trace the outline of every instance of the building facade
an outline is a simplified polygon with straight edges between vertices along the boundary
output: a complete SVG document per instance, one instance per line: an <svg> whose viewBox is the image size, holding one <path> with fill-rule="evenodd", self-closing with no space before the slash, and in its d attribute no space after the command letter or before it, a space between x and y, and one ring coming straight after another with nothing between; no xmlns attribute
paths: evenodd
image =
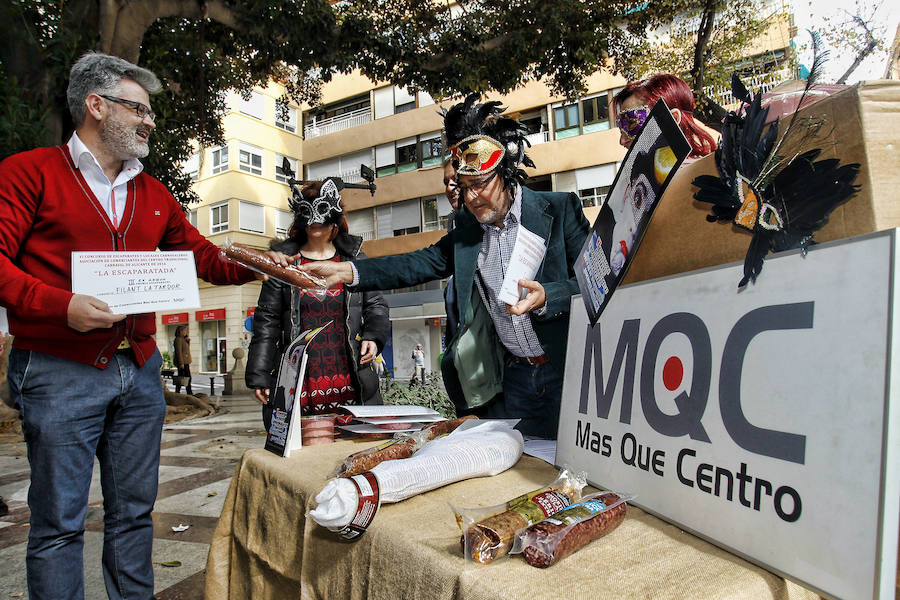
<svg viewBox="0 0 900 600"><path fill-rule="evenodd" d="M229 98L230 113L225 117L226 145L198 150L185 167L195 179L200 202L191 209L190 221L219 246L230 240L265 249L273 239L284 237L293 217L286 202L290 193L280 166L284 156L306 180L338 175L348 182L361 182L360 164L375 170L377 193L347 188L342 193L351 233L364 237L363 251L370 256L392 255L425 247L443 236L450 207L443 193L441 110L460 100L452 99L439 103L423 92L414 93L395 85L373 82L356 73L336 77L324 87L320 107L290 107L287 116L276 111L277 85L254 91L249 100L235 95ZM486 94L485 99L500 99L509 114L528 127L534 169L528 169L529 188L578 193L589 221L593 221L609 190L625 151L618 143L611 100L626 81L601 70L587 79L587 93L573 101L554 95L541 82L531 82L507 95ZM216 287L200 282L202 310L158 315L158 342L161 350L171 350L176 325L189 325L195 372L224 373L233 366L232 349L248 346L260 283L236 287ZM441 281L387 293L392 329L390 340L383 354L396 377L407 378L413 373L411 350L421 342L432 370L439 370L446 320ZM761 56L784 57L791 39L785 23L776 25L780 32L767 36L760 47ZM790 77L785 70L777 79Z"/></svg>

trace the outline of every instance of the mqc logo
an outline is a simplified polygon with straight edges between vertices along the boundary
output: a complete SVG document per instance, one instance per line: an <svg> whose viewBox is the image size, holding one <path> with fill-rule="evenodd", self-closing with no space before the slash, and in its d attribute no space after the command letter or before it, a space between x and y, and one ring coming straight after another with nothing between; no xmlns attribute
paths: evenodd
<svg viewBox="0 0 900 600"><path fill-rule="evenodd" d="M608 420L614 399L620 397L619 423L627 425L632 423L635 388L638 392L640 409L648 425L657 433L670 438L688 437L696 442L712 444L703 422L719 417L731 440L740 448L751 453L797 464L805 464L806 436L800 433L765 428L750 422L744 410L741 386L745 362L753 339L766 331L809 329L813 327L814 301L760 307L743 314L732 326L719 356L714 356L709 330L700 317L687 311L668 314L649 327L640 319L623 320L610 365L604 365L601 349L601 326L587 328L578 412L582 415ZM801 518L802 504L799 493L790 485L779 485L750 473L746 462L728 466L719 466L697 460L697 450L682 447L675 458L673 472L680 484L757 511L770 499L777 515L784 521L793 522ZM616 444L611 434L591 429L591 421L579 418L576 427L576 446L609 458L617 445L619 457L624 464L661 477L666 476L666 452L643 443L631 432L626 432ZM657 394L658 366L664 388L674 394L674 411L661 409ZM665 342L673 336L687 340L686 353L669 354ZM711 390L713 369L718 369L718 390ZM642 356L637 356L641 335L646 335ZM691 366L689 380L685 381L685 361ZM714 407L709 406L711 396L718 397Z"/></svg>

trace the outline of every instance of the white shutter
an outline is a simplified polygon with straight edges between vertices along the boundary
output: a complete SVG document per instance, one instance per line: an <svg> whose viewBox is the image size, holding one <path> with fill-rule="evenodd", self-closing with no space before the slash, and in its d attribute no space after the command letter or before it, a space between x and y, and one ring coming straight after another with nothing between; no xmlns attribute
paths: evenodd
<svg viewBox="0 0 900 600"><path fill-rule="evenodd" d="M576 170L575 173L577 189L582 190L606 186L610 186L615 178L616 169L613 163L600 165Z"/></svg>
<svg viewBox="0 0 900 600"><path fill-rule="evenodd" d="M286 237L288 231L294 220L294 212L278 209L276 215L276 235Z"/></svg>
<svg viewBox="0 0 900 600"><path fill-rule="evenodd" d="M239 228L244 231L259 233L265 233L265 210L264 206L243 201L239 201Z"/></svg>
<svg viewBox="0 0 900 600"><path fill-rule="evenodd" d="M350 233L356 235L360 235L374 232L374 213L372 209L365 209L345 213Z"/></svg>
<svg viewBox="0 0 900 600"><path fill-rule="evenodd" d="M242 113L257 119L263 120L264 104L265 97L254 91L248 100L241 98L239 100L239 106L238 110Z"/></svg>
<svg viewBox="0 0 900 600"><path fill-rule="evenodd" d="M431 105L435 103L431 95L424 91L418 91L418 105L419 107Z"/></svg>
<svg viewBox="0 0 900 600"><path fill-rule="evenodd" d="M373 90L374 108L375 119L387 117L394 114L394 105L393 90L392 86L389 86Z"/></svg>
<svg viewBox="0 0 900 600"><path fill-rule="evenodd" d="M375 147L375 158L376 168L395 164L396 160L395 153L395 147L393 142L377 146Z"/></svg>
<svg viewBox="0 0 900 600"><path fill-rule="evenodd" d="M421 226L421 220L420 199L412 199L392 204L392 219L393 223L392 230L403 229Z"/></svg>
<svg viewBox="0 0 900 600"><path fill-rule="evenodd" d="M388 238L393 237L392 212L392 205L389 204L376 207L377 231L377 238Z"/></svg>
<svg viewBox="0 0 900 600"><path fill-rule="evenodd" d="M341 172L359 171L361 163L371 168L372 164L371 149L366 149L360 151L345 155L341 157Z"/></svg>
<svg viewBox="0 0 900 600"><path fill-rule="evenodd" d="M199 171L199 154L195 153L186 158L183 164L183 171L188 174L195 173Z"/></svg>
<svg viewBox="0 0 900 600"><path fill-rule="evenodd" d="M329 159L308 164L307 167L307 179L312 180L320 180L330 176L337 176L340 171L340 157Z"/></svg>
<svg viewBox="0 0 900 600"><path fill-rule="evenodd" d="M452 207L447 199L445 195L437 195L437 202L438 216L446 216L452 212Z"/></svg>
<svg viewBox="0 0 900 600"><path fill-rule="evenodd" d="M408 92L407 88L398 86L394 86L394 102L395 106L397 106L414 102L415 98L412 94Z"/></svg>

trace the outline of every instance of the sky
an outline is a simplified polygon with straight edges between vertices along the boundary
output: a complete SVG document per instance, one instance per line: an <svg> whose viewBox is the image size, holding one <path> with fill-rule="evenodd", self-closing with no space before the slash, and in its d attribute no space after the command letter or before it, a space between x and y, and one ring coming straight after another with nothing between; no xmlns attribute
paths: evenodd
<svg viewBox="0 0 900 600"><path fill-rule="evenodd" d="M809 37L805 29L822 30L824 17L840 18L843 10L854 12L856 0L793 0L795 20L798 30L796 41L798 45L809 45ZM884 27L885 46L889 47L895 35L900 17L900 3L895 0L883 0L875 13L875 20L878 26ZM886 64L886 54L877 52L877 56L871 56L852 74L847 82L851 84L862 80L883 78ZM824 81L832 82L843 74L855 58L846 50L841 52L832 51L828 63L826 63ZM810 51L801 49L800 62L809 67L812 61ZM863 6L869 8L880 3L875 0L862 0Z"/></svg>

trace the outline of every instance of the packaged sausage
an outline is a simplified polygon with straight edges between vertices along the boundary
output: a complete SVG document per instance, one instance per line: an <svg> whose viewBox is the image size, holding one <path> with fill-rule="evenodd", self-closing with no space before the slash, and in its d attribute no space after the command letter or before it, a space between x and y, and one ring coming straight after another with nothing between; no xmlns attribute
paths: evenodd
<svg viewBox="0 0 900 600"><path fill-rule="evenodd" d="M316 291L320 291L324 299L325 280L308 273L302 271L295 265L283 267L274 262L262 252L248 246L227 240L220 252L220 259L239 264L254 271L268 276L295 287Z"/></svg>
<svg viewBox="0 0 900 600"><path fill-rule="evenodd" d="M332 476L348 478L370 470L383 461L390 460L409 458L427 442L454 431L461 424L467 420L476 418L473 415L462 418L438 421L430 424L419 431L393 439L389 441L348 456L338 467Z"/></svg>
<svg viewBox="0 0 900 600"><path fill-rule="evenodd" d="M598 492L584 497L580 502L573 504L553 515L517 532L510 554L522 553L529 564L536 567L545 568L553 564L613 530L624 520L626 512L626 500L632 500L634 496L610 492Z"/></svg>
<svg viewBox="0 0 900 600"><path fill-rule="evenodd" d="M509 552L516 533L520 530L557 513L571 504L580 500L582 490L586 485L586 474L582 472L576 473L565 467L554 482L544 487L519 496L501 505L480 509L463 509L455 508L457 523L463 531L460 542L467 560L473 560L482 564L487 564Z"/></svg>

